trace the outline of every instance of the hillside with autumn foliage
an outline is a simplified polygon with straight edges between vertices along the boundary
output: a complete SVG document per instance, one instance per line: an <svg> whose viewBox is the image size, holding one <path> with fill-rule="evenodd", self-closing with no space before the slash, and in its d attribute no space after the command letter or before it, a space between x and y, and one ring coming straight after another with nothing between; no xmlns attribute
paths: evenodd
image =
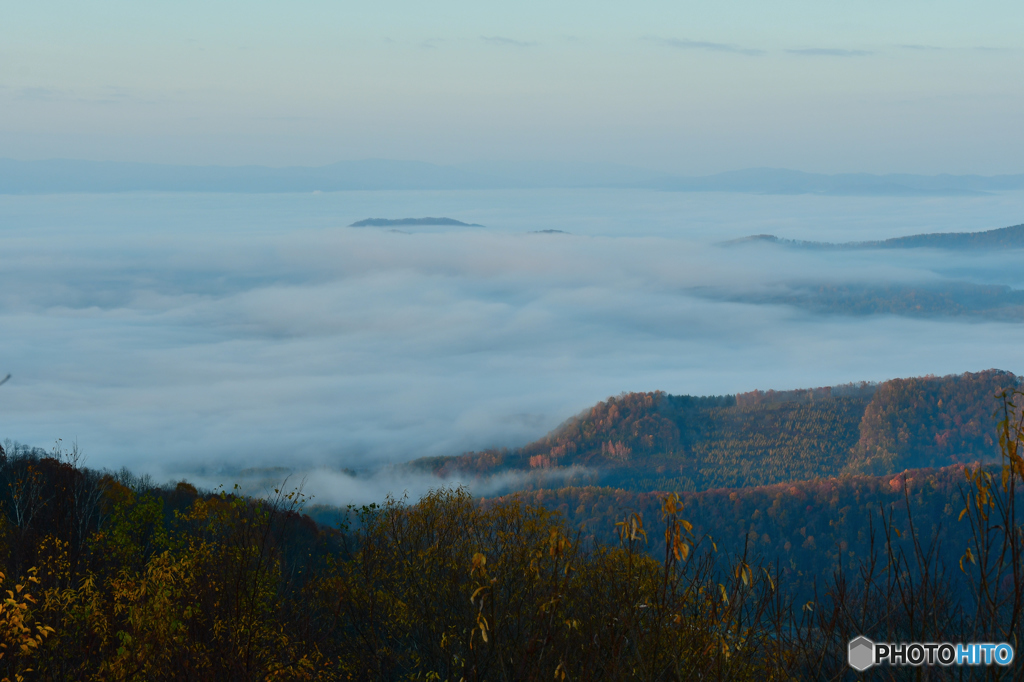
<svg viewBox="0 0 1024 682"><path fill-rule="evenodd" d="M87 469L76 450L47 452L12 444L0 458L0 583L8 596L0 605L0 675L13 680L628 680L854 680L845 657L847 641L860 634L877 641L1019 641L1024 634L1024 494L1024 420L1017 410L1024 393L1007 394L989 428L999 454L998 464L909 470L893 476L849 475L792 483L677 494L588 487L529 491L501 499L477 500L465 489L439 488L414 503L397 500L338 510L339 524L319 524L310 516L301 491L279 489L260 499L230 491L203 491L184 481L159 485L144 477ZM873 414L866 447L907 447L918 441L874 437L907 416L904 394L897 390ZM714 410L790 404L808 396L755 394ZM1015 667L968 669L962 679L1015 679ZM964 383L924 380L953 405ZM658 404L653 393L634 404L649 411ZM933 439L939 457L952 440ZM667 431L661 436L686 444L685 435ZM986 377L960 377L972 386Z"/></svg>
<svg viewBox="0 0 1024 682"><path fill-rule="evenodd" d="M761 486L855 473L888 474L916 468L996 461L999 449L991 427L1001 393L1021 387L1021 379L1006 371L989 370L941 377L932 376L790 391L761 391L725 396L674 396L660 392L628 393L600 402L541 439L518 449L471 452L460 456L420 459L409 466L445 478L461 475L485 477L511 471L539 475L525 479L525 487L544 487L544 480L565 481L549 475L559 471L574 472L574 481L635 491L701 491L715 488Z"/></svg>
<svg viewBox="0 0 1024 682"><path fill-rule="evenodd" d="M915 530L931 542L948 565L955 564L970 538L971 528L956 518L964 505L962 493L968 481L963 464L937 469L916 469L885 476L850 475L766 486L717 489L679 494L694 534L704 539L724 555L752 557L775 565L779 576L795 592L808 598L822 577L866 559L881 536L872 534L873 526L879 533L887 519L894 541L900 536L910 537ZM615 541L615 523L628 513L637 512L642 519L657 520L665 493L633 491L606 487L568 487L522 491L493 499L494 504L512 502L548 508L559 513L582 537L606 543ZM664 540L654 535L650 538L651 550L656 556L664 551Z"/></svg>

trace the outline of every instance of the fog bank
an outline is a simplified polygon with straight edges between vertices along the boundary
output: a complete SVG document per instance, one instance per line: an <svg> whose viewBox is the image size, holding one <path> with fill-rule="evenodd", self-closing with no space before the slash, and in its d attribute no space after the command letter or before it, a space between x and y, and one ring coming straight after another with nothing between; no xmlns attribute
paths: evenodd
<svg viewBox="0 0 1024 682"><path fill-rule="evenodd" d="M167 194L0 196L0 326L0 373L14 376L0 391L0 436L47 448L56 438L77 439L91 466L127 466L166 478L200 472L215 477L249 466L367 470L417 457L524 444L597 401L628 390L712 395L998 368L1021 373L1020 323L956 317L822 314L788 305L759 302L758 292L831 284L970 282L1023 288L1019 252L803 252L763 246L727 250L714 245L722 240L768 232L789 238L840 241L878 239L921 232L983 230L1022 222L1024 195L873 198L675 193L635 190L535 190L462 192L349 192L263 196ZM488 228L383 229L342 227L367 216L398 218L440 214ZM406 485L384 477L358 483L374 493ZM323 475L323 496L352 483Z"/></svg>

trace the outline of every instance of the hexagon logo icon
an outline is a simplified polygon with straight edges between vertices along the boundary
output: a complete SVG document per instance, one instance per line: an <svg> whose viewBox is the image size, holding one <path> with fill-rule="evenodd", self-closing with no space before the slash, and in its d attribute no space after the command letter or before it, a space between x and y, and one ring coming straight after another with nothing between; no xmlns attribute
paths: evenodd
<svg viewBox="0 0 1024 682"><path fill-rule="evenodd" d="M874 643L862 635L849 642L848 653L848 660L850 667L859 672L861 672L872 666L874 662Z"/></svg>

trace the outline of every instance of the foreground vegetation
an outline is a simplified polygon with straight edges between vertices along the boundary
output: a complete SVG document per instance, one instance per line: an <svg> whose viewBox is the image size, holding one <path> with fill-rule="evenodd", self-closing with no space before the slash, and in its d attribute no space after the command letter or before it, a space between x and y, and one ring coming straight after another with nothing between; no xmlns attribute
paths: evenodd
<svg viewBox="0 0 1024 682"><path fill-rule="evenodd" d="M881 504L871 518L860 553L819 576L809 595L794 591L779 562L754 548L750 534L731 550L687 520L698 505L673 493L659 495L656 507L621 514L609 543L573 527L560 515L518 499L481 502L462 490L438 490L412 506L392 499L382 505L347 510L337 529L318 525L302 513L302 492L275 491L268 499L248 499L228 492L201 493L187 483L158 487L127 473L100 473L78 466L77 453L10 448L1 465L3 582L9 596L0 608L0 677L53 680L515 680L854 679L845 659L847 641L860 633L879 641L1010 641L1018 650L1024 616L1024 530L1017 507L1024 471L1024 428L1008 394L998 436L1002 468L960 468L959 505L950 522L964 528L955 563L946 562L925 510L914 506L909 488L902 489L904 505ZM936 669L946 675L1014 676L1012 669ZM918 679L921 669L872 670L879 679ZM963 575L962 591L949 588L955 574Z"/></svg>

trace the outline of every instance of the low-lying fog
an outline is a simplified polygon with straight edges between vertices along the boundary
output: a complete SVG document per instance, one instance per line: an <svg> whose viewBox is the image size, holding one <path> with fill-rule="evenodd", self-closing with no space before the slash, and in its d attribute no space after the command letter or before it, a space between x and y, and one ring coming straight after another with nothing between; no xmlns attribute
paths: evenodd
<svg viewBox="0 0 1024 682"><path fill-rule="evenodd" d="M798 251L768 245L722 248L716 242L759 233L826 242L881 239L924 232L985 230L1024 222L1024 193L975 197L895 198L692 194L631 190L535 190L460 192L357 192L271 195L163 194L0 196L0 375L14 375L0 390L0 437L49 448L57 438L78 442L92 467L128 467L162 478L185 475L228 478L244 467L276 466L320 470L319 500L343 502L319 467L365 469L422 456L524 444L597 401L624 391L718 394L1001 368L1022 373L1024 324L973 318L821 315L782 305L728 302L720 292L743 294L808 283L932 283L947 280L1024 287L1020 252ZM487 226L483 228L348 228L356 219L443 216ZM380 491L402 486L377 477Z"/></svg>

